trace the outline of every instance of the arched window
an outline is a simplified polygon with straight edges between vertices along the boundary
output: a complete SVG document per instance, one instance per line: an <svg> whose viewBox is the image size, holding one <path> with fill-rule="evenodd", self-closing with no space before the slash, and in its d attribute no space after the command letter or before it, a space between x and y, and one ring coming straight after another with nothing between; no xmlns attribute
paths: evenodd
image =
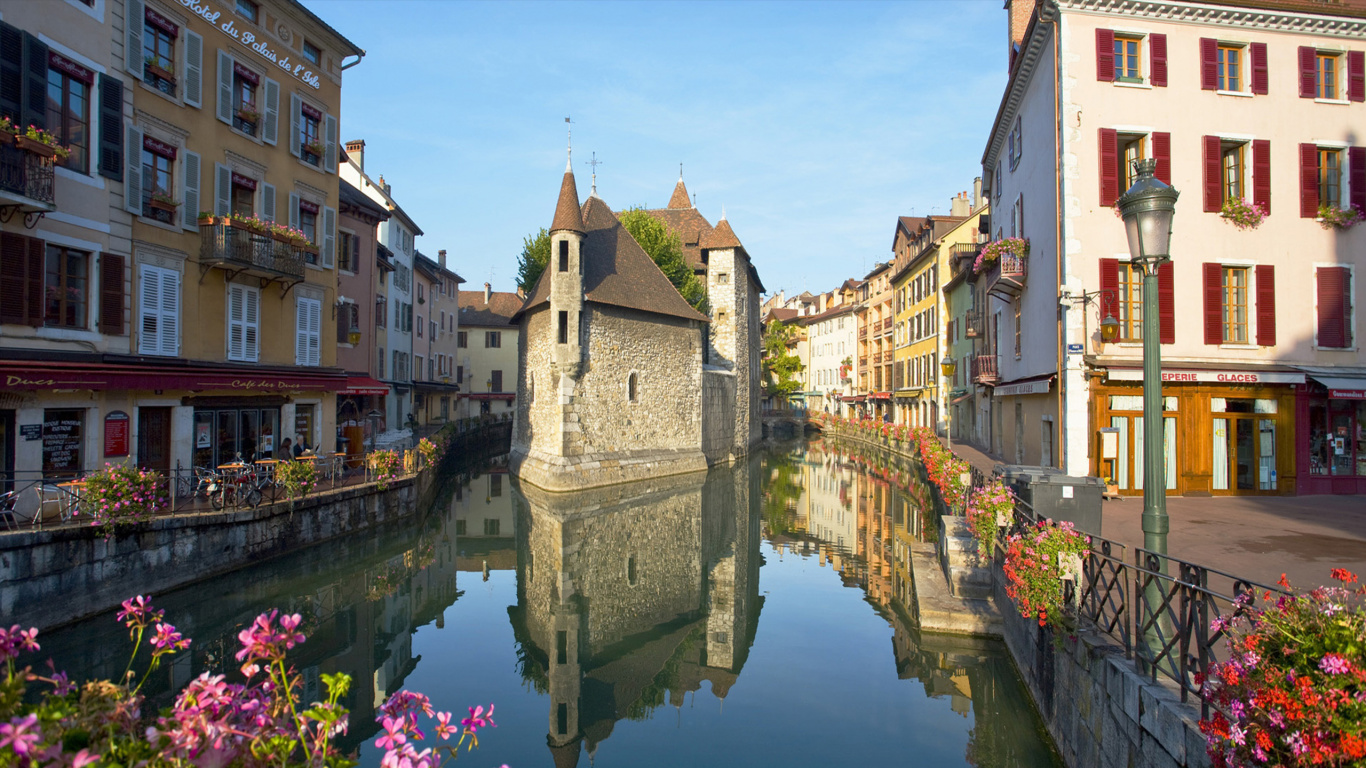
<svg viewBox="0 0 1366 768"><path fill-rule="evenodd" d="M637 402L638 394L638 373L632 372L628 377L627 388L628 402Z"/></svg>

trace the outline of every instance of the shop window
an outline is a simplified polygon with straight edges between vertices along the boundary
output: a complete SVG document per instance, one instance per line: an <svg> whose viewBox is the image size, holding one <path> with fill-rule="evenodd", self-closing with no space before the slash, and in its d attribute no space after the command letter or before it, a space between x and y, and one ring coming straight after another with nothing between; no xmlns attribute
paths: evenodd
<svg viewBox="0 0 1366 768"><path fill-rule="evenodd" d="M75 475L83 469L83 448L85 409L45 409L42 430L42 466L45 477L58 477Z"/></svg>
<svg viewBox="0 0 1366 768"><path fill-rule="evenodd" d="M294 444L305 450L313 450L315 447L314 443L316 423L316 406L312 404L296 405L294 430L295 434Z"/></svg>
<svg viewBox="0 0 1366 768"><path fill-rule="evenodd" d="M49 244L46 250L46 269L44 283L45 311L45 324L50 327L61 327L83 329L87 328L87 294L90 257L88 253Z"/></svg>
<svg viewBox="0 0 1366 768"><path fill-rule="evenodd" d="M1352 476L1366 476L1366 401L1336 400L1320 400L1310 405L1310 474L1315 475Z"/></svg>
<svg viewBox="0 0 1366 768"><path fill-rule="evenodd" d="M93 83L93 74L90 70L54 53L49 52L47 105L47 128L70 153L66 160L60 161L62 166L77 173L86 174L89 170L89 149L90 139L89 118L91 90Z"/></svg>
<svg viewBox="0 0 1366 768"><path fill-rule="evenodd" d="M1249 342L1248 329L1248 267L1223 267L1223 342L1228 343L1244 344Z"/></svg>
<svg viewBox="0 0 1366 768"><path fill-rule="evenodd" d="M146 84L168 95L176 96L175 59L175 50L179 27L150 8L145 11L143 42L143 79Z"/></svg>
<svg viewBox="0 0 1366 768"><path fill-rule="evenodd" d="M238 459L251 460L266 458L284 459L288 457L284 451L288 447L292 456L293 442L287 447L279 436L279 411L275 408L228 408L224 409L195 409L194 414L194 465L198 467L215 467Z"/></svg>

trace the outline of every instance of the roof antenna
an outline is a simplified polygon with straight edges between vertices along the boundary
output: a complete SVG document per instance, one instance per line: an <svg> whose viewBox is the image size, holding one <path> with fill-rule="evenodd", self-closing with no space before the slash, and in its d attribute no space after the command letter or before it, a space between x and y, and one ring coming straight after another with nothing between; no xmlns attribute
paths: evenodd
<svg viewBox="0 0 1366 768"><path fill-rule="evenodd" d="M567 158L566 173L572 173L572 121L570 117L565 117L564 121L567 125L567 150L568 154Z"/></svg>
<svg viewBox="0 0 1366 768"><path fill-rule="evenodd" d="M585 163L592 166L592 186L590 196L597 197L596 184L596 166L603 163L601 161L597 161L595 150L592 154L592 159Z"/></svg>

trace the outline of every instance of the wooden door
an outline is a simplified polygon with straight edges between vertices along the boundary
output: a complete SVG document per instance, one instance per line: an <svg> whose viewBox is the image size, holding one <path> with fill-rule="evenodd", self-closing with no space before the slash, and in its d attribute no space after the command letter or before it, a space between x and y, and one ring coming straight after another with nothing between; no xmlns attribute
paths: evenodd
<svg viewBox="0 0 1366 768"><path fill-rule="evenodd" d="M138 411L138 438L137 463L140 468L157 470L167 474L171 468L171 407L141 407Z"/></svg>

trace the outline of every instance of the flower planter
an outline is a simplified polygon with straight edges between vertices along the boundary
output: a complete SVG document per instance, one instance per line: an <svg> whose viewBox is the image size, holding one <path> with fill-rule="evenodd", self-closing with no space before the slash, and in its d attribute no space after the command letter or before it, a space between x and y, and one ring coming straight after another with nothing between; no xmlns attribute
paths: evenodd
<svg viewBox="0 0 1366 768"><path fill-rule="evenodd" d="M179 204L153 199L149 201L150 208L163 211L170 213L175 213Z"/></svg>
<svg viewBox="0 0 1366 768"><path fill-rule="evenodd" d="M17 134L14 138L15 143L19 148L47 159L56 155L56 149L42 142Z"/></svg>
<svg viewBox="0 0 1366 768"><path fill-rule="evenodd" d="M237 110L235 114L237 118L245 122L253 124L257 123L260 119L260 115L259 113L247 110Z"/></svg>
<svg viewBox="0 0 1366 768"><path fill-rule="evenodd" d="M169 71L151 63L145 63L145 74L150 74L174 85L176 81L174 75Z"/></svg>
<svg viewBox="0 0 1366 768"><path fill-rule="evenodd" d="M16 135L7 131L0 130L0 145L10 145L14 143L16 138Z"/></svg>

